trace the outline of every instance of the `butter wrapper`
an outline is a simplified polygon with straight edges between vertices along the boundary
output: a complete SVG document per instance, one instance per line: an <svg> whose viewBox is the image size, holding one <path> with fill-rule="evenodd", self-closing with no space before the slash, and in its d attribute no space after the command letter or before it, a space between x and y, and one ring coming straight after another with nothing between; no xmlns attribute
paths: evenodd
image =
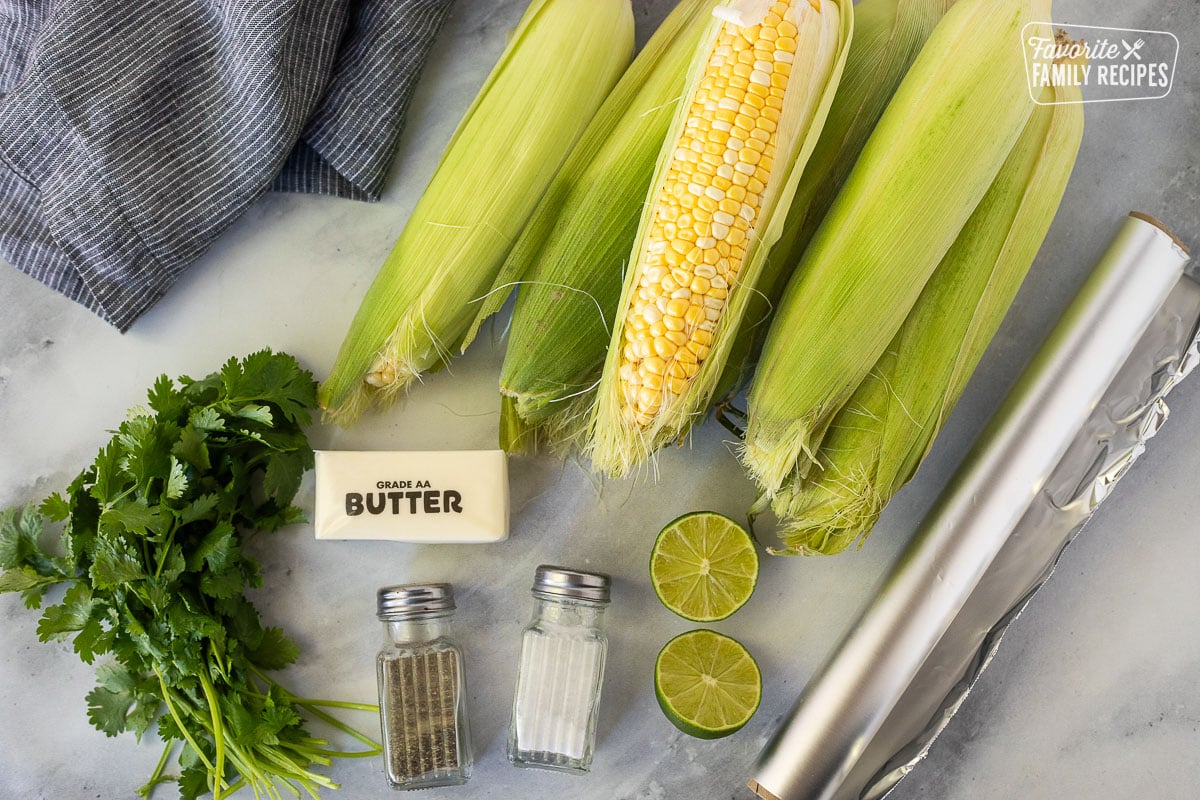
<svg viewBox="0 0 1200 800"><path fill-rule="evenodd" d="M316 486L314 521L316 539L379 540L419 543L486 543L502 541L508 538L509 496L506 454L501 450L487 451L319 451L315 452Z"/></svg>

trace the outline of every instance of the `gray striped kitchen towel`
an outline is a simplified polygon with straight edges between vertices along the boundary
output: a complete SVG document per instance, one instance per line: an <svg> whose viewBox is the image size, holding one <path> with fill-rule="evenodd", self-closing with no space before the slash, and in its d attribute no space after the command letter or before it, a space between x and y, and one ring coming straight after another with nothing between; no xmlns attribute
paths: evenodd
<svg viewBox="0 0 1200 800"><path fill-rule="evenodd" d="M412 90L452 0L0 0L0 255L21 270L90 309L125 331L233 221L267 189L314 192L367 200L377 199L395 149Z"/></svg>

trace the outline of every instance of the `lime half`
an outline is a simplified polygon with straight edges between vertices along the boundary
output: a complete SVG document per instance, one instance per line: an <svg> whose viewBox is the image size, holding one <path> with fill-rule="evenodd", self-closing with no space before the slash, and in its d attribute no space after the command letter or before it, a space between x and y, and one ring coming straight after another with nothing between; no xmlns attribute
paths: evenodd
<svg viewBox="0 0 1200 800"><path fill-rule="evenodd" d="M715 739L730 735L744 726L757 710L761 697L761 676L758 666L747 650L736 640L707 629L686 632L668 642L659 653L655 666L655 694L664 714L680 730L696 738Z"/></svg>
<svg viewBox="0 0 1200 800"><path fill-rule="evenodd" d="M724 619L743 606L753 593L757 582L759 562L754 542L746 530L734 520L714 512L697 512L680 517L667 525L659 534L651 554L650 575L657 596L667 608L688 620L702 622Z"/></svg>

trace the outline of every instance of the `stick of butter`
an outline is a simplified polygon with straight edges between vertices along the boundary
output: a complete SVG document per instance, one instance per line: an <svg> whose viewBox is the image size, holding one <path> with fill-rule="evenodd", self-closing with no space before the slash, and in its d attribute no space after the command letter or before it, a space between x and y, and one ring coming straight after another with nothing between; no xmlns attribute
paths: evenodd
<svg viewBox="0 0 1200 800"><path fill-rule="evenodd" d="M501 450L417 452L383 451L316 451L315 456L316 475L315 528L317 539L371 539L427 543L483 543L503 541L508 537L509 502L506 454Z"/></svg>

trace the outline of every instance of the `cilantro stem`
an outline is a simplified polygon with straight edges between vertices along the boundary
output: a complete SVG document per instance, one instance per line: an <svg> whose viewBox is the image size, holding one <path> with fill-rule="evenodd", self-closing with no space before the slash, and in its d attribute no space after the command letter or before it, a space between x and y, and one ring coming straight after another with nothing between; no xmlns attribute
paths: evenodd
<svg viewBox="0 0 1200 800"><path fill-rule="evenodd" d="M168 759L175 745L174 740L168 740L161 756L150 778L145 785L137 790L137 794L142 797L148 799L152 794L155 787L159 784L172 779L162 774Z"/></svg>
<svg viewBox="0 0 1200 800"><path fill-rule="evenodd" d="M379 705L373 704L303 698L294 697L293 702L302 705L307 706L327 708L336 708L374 713L378 714L380 711Z"/></svg>
<svg viewBox="0 0 1200 800"><path fill-rule="evenodd" d="M199 673L200 682L209 705L213 728L213 735L215 746L215 768L213 768L213 779L212 786L213 800L222 800L222 785L224 781L224 765L225 757L224 734L219 705L211 680L208 675L207 670L201 669Z"/></svg>
<svg viewBox="0 0 1200 800"><path fill-rule="evenodd" d="M302 785L315 784L328 788L335 789L339 786L326 776L310 771L276 747L267 746L260 748L260 755L262 759L275 765L278 769L281 776L288 776ZM310 762L320 763L319 758L314 760L309 752L297 752L299 756Z"/></svg>
<svg viewBox="0 0 1200 800"><path fill-rule="evenodd" d="M377 756L381 753L381 750L353 751L342 751L318 750L325 756L331 758L365 758Z"/></svg>
<svg viewBox="0 0 1200 800"><path fill-rule="evenodd" d="M288 692L288 699L295 704L306 707L331 708L339 708L376 714L380 713L380 707L376 704L336 701L299 697ZM246 694L264 700L269 695L256 691L246 693ZM283 687L276 684L278 688L283 689Z"/></svg>
<svg viewBox="0 0 1200 800"><path fill-rule="evenodd" d="M155 579L159 579L174 539L175 534L177 527L177 518L172 518L171 527L165 540L163 545L159 548L159 554L157 559L157 563L154 575Z"/></svg>
<svg viewBox="0 0 1200 800"><path fill-rule="evenodd" d="M382 745L365 735L316 707L300 703L296 703L312 715L352 737L371 748L369 754L378 754L382 752Z"/></svg>
<svg viewBox="0 0 1200 800"><path fill-rule="evenodd" d="M230 741L227 745L229 758L240 776L240 780L232 787L227 788L231 795L239 784L249 784L256 798L261 798L260 784L267 790L268 796L274 796L270 776L259 769L252 754L243 753L236 742Z"/></svg>
<svg viewBox="0 0 1200 800"><path fill-rule="evenodd" d="M165 703L169 713L184 738L196 753L200 761L211 771L213 766L187 729L174 704L171 699L171 694L159 669L156 664L153 669L159 681Z"/></svg>
<svg viewBox="0 0 1200 800"><path fill-rule="evenodd" d="M285 687L257 668L252 668L255 675L268 684L284 691L293 702L314 716L371 748L365 755L376 755L382 752L382 745L378 742L321 710L320 706L342 708L368 712L379 713L379 706L360 703L347 703L299 698L289 692Z"/></svg>

